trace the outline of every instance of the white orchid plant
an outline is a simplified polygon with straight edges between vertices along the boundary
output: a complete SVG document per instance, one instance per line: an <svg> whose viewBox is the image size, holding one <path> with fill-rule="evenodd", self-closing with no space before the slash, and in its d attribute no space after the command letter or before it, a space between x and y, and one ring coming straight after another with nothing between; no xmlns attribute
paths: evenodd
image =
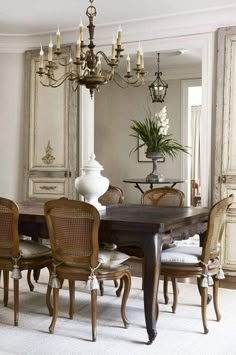
<svg viewBox="0 0 236 355"><path fill-rule="evenodd" d="M130 152L135 151L144 146L146 149L146 153L150 153L157 152L164 157L167 155L172 158L176 157L177 153L181 152L188 153L188 147L185 146L179 143L168 134L167 134L169 127L169 120L167 116L167 110L165 105L159 113L152 115L150 109L147 110L147 116L144 121L140 121L134 120L130 128L134 132L130 136L134 137L138 140L138 145Z"/></svg>

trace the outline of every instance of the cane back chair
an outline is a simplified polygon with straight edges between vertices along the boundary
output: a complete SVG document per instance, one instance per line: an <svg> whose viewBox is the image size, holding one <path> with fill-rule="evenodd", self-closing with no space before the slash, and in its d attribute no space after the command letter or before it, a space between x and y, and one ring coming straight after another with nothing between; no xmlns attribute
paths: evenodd
<svg viewBox="0 0 236 355"><path fill-rule="evenodd" d="M168 277L175 278L188 278L195 277L200 279L201 306L202 318L204 333L208 333L206 313L208 286L213 286L213 300L217 321L220 321L221 317L218 305L218 295L219 279L224 278L223 271L220 264L220 245L223 233L227 211L233 201L233 195L230 196L216 203L211 209L208 222L208 227L204 241L203 247L179 247L163 250L161 257L161 274ZM178 292L174 292L173 312L175 311L177 304Z"/></svg>
<svg viewBox="0 0 236 355"><path fill-rule="evenodd" d="M0 268L3 272L4 306L8 306L9 276L9 272L12 271L11 278L13 278L14 298L14 325L18 326L19 310L19 281L22 277L21 270L40 269L46 267L50 270L52 263L52 258L50 249L45 246L41 245L29 240L25 241L23 240L19 240L18 227L19 213L17 205L11 200L4 198L0 198Z"/></svg>
<svg viewBox="0 0 236 355"><path fill-rule="evenodd" d="M92 332L92 340L96 342L96 319L97 297L97 290L99 286L98 282L106 280L122 279L125 285L121 306L121 315L125 328L129 325L125 312L126 304L130 290L131 278L128 266L123 264L111 266L105 265L99 252L98 235L100 220L99 213L95 207L85 202L70 200L59 200L45 202L45 213L49 234L53 258L54 271L51 280L50 285L53 289L53 317L49 329L50 333L53 333L57 318L58 312L58 301L60 284L59 280L68 279L70 292L70 318L73 319L75 295L75 280L87 281L91 294L91 310ZM50 303L49 299L46 303Z"/></svg>

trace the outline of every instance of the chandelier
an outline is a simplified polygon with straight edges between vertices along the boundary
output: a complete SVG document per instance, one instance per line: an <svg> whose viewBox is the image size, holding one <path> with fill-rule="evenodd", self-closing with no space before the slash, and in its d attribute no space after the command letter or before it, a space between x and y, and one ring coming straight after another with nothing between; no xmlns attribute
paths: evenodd
<svg viewBox="0 0 236 355"><path fill-rule="evenodd" d="M153 83L149 85L149 88L150 94L152 98L152 102L164 102L164 98L165 98L168 85L166 82L161 79L162 72L159 71L160 55L160 53L157 53L157 71L155 74L156 78Z"/></svg>
<svg viewBox="0 0 236 355"><path fill-rule="evenodd" d="M48 59L45 64L43 48L41 47L39 59L39 67L37 71L41 79L40 81L43 86L48 87L56 88L64 83L68 79L72 84L72 88L75 92L80 85L84 85L89 91L92 99L95 89L99 90L100 86L112 80L114 80L120 87L124 88L130 85L135 86L140 86L144 81L145 70L144 69L144 59L142 50L140 46L137 51L137 55L136 66L133 70L133 74L131 70L130 55L127 56L126 69L126 73L123 78L116 71L124 50L122 47L122 29L119 27L116 40L113 38L111 49L111 55L107 56L103 51L99 50L95 53L94 34L95 26L93 22L96 13L96 9L93 5L93 0L89 0L90 4L86 12L89 22L88 26L89 38L89 42L87 46L84 42L84 28L82 22L80 24L80 35L76 45L76 53L74 59L70 58L66 60L66 64L63 64L53 58L59 58L62 53L61 46L61 41L59 27L56 33L56 47L53 51L53 44L51 39L48 48ZM60 77L56 79L56 70L60 64L66 66L66 73ZM106 62L106 68L102 68L101 57Z"/></svg>

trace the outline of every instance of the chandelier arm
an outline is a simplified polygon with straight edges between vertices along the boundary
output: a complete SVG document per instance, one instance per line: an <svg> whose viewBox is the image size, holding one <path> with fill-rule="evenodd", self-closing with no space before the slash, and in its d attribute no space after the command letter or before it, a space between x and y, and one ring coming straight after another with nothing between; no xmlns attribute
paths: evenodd
<svg viewBox="0 0 236 355"><path fill-rule="evenodd" d="M50 84L47 84L43 83L40 79L40 83L45 87L49 87L56 88L63 84L67 79L68 78L71 76L71 73L67 73L65 74L60 78L56 80L54 79L53 78L54 84L48 83ZM51 77L50 79L52 79Z"/></svg>
<svg viewBox="0 0 236 355"><path fill-rule="evenodd" d="M104 52L100 50L100 52L99 50L96 54L96 56L100 54L109 66L114 67L118 65L119 61L119 59L113 60L115 61L110 60Z"/></svg>
<svg viewBox="0 0 236 355"><path fill-rule="evenodd" d="M124 88L128 87L130 85L134 86L135 87L139 87L144 81L143 75L141 78L139 76L136 80L132 81L128 80L124 78L118 73L116 71L114 78L113 78L116 82L117 84L117 80L115 79L115 75L116 76L120 79L122 83L126 84L127 86L124 86ZM118 84L121 88L123 86L121 86Z"/></svg>
<svg viewBox="0 0 236 355"><path fill-rule="evenodd" d="M68 62L65 64L61 62L56 63L63 67L68 67L71 63Z"/></svg>

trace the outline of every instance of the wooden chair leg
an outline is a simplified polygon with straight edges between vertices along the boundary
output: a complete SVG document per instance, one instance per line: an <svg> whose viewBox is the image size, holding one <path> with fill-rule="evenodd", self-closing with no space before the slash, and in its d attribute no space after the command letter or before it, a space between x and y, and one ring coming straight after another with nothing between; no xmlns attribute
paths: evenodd
<svg viewBox="0 0 236 355"><path fill-rule="evenodd" d="M19 310L19 279L15 279L13 280L14 286L14 325L17 326L18 326Z"/></svg>
<svg viewBox="0 0 236 355"><path fill-rule="evenodd" d="M27 280L29 287L30 291L32 292L34 290L34 286L31 281L31 273L32 269L29 269L27 273Z"/></svg>
<svg viewBox="0 0 236 355"><path fill-rule="evenodd" d="M100 281L99 284L100 291L100 295L103 296L104 294L104 285L103 281Z"/></svg>
<svg viewBox="0 0 236 355"><path fill-rule="evenodd" d="M200 296L201 296L201 278L197 278L197 283ZM211 302L212 298L212 297L209 293L207 296L207 305Z"/></svg>
<svg viewBox="0 0 236 355"><path fill-rule="evenodd" d="M119 287L118 281L116 280L114 280L114 287L117 288Z"/></svg>
<svg viewBox="0 0 236 355"><path fill-rule="evenodd" d="M168 304L169 300L168 293L168 276L164 276L163 283L163 288L164 298L165 304Z"/></svg>
<svg viewBox="0 0 236 355"><path fill-rule="evenodd" d="M3 281L4 295L3 302L5 307L7 307L8 303L8 299L9 285L9 272L7 271L3 271Z"/></svg>
<svg viewBox="0 0 236 355"><path fill-rule="evenodd" d="M177 279L173 277L171 277L172 284L173 290L173 299L172 312L175 313L176 311L177 306L178 302L178 286Z"/></svg>
<svg viewBox="0 0 236 355"><path fill-rule="evenodd" d="M53 308L51 302L51 297L52 287L48 284L47 288L46 297L46 303L49 313L50 316L54 315L53 314Z"/></svg>
<svg viewBox="0 0 236 355"><path fill-rule="evenodd" d="M99 282L100 295L103 296L104 294L104 282L102 281ZM114 287L117 288L119 287L118 281L117 280L113 280L114 282Z"/></svg>
<svg viewBox="0 0 236 355"><path fill-rule="evenodd" d="M69 315L70 319L73 319L74 313L75 297L75 281L73 280L69 280L69 290L70 300Z"/></svg>
<svg viewBox="0 0 236 355"><path fill-rule="evenodd" d="M96 330L97 312L97 290L95 289L93 290L91 290L91 312L92 330L92 341L95 342L96 340Z"/></svg>
<svg viewBox="0 0 236 355"><path fill-rule="evenodd" d="M201 287L201 305L202 319L204 331L205 334L207 334L209 330L208 331L207 324L206 312L207 304L207 296L208 288L206 287Z"/></svg>
<svg viewBox="0 0 236 355"><path fill-rule="evenodd" d="M36 283L38 282L40 275L40 269L34 269L33 273L33 277Z"/></svg>
<svg viewBox="0 0 236 355"><path fill-rule="evenodd" d="M124 291L121 304L121 315L124 325L125 328L128 328L129 324L129 322L126 316L126 305L130 291L131 285L131 279L130 274L127 274L121 279L124 284Z"/></svg>
<svg viewBox="0 0 236 355"><path fill-rule="evenodd" d="M213 293L213 299L214 307L216 315L217 321L220 321L221 319L221 315L219 311L218 302L218 294L219 284L219 280L215 278L214 277Z"/></svg>
<svg viewBox="0 0 236 355"><path fill-rule="evenodd" d="M49 327L49 331L52 335L54 332L54 330L58 314L58 302L59 294L59 290L58 288L54 288L53 291L53 317L51 323Z"/></svg>
<svg viewBox="0 0 236 355"><path fill-rule="evenodd" d="M117 298L118 296L119 298L121 294L123 289L123 283L124 285L123 279L120 279L120 283L119 287L116 291Z"/></svg>

